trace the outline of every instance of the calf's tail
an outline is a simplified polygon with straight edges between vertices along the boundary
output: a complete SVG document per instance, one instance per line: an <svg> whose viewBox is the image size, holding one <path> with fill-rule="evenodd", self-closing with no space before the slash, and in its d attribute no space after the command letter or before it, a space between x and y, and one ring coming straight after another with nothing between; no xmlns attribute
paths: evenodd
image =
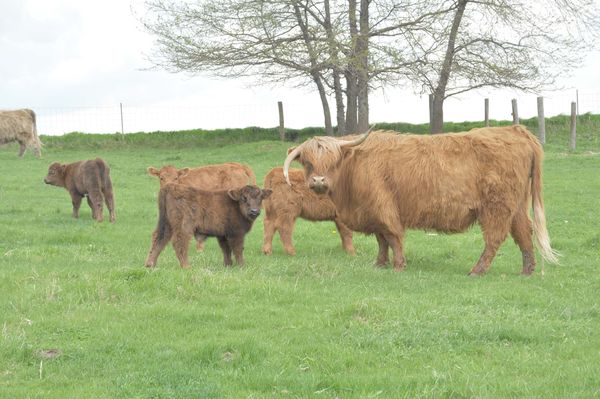
<svg viewBox="0 0 600 399"><path fill-rule="evenodd" d="M558 264L560 253L551 248L549 235L547 230L542 191L542 172L541 165L543 157L541 146L537 141L533 144L534 152L531 173L531 188L533 215L533 227L536 244L543 258L550 263Z"/></svg>

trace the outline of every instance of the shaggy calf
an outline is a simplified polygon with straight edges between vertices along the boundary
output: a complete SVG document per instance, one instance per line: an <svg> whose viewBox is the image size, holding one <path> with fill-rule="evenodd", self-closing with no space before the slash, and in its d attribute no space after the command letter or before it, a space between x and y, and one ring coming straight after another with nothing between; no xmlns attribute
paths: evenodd
<svg viewBox="0 0 600 399"><path fill-rule="evenodd" d="M263 253L268 255L272 254L272 242L274 234L278 231L286 253L293 256L296 252L292 242L292 234L297 217L311 221L333 220L341 237L343 249L350 254L355 253L352 241L352 232L336 215L335 206L329 197L317 195L309 189L304 176L304 171L299 169L289 169L289 178L292 184L288 185L283 174L283 168L278 167L271 170L266 176L264 182L264 188L272 190L273 194L264 203L265 212L264 229Z"/></svg>
<svg viewBox="0 0 600 399"><path fill-rule="evenodd" d="M146 169L149 175L156 176L159 180L161 188L170 183L174 183L210 191L236 188L244 186L248 184L252 185L256 185L256 178L254 173L250 167L246 165L237 163L224 163L192 168L187 168L178 169L173 166L169 165L164 166L158 169L151 166ZM204 240L207 238L201 235L196 235L197 250L202 251L204 247Z"/></svg>
<svg viewBox="0 0 600 399"><path fill-rule="evenodd" d="M27 147L33 147L34 153L38 158L41 154L41 148L42 144L37 135L36 118L34 111L27 109L19 109L21 110L4 111L0 111L0 144L5 144L15 141L19 143L20 147L18 156L22 157Z"/></svg>
<svg viewBox="0 0 600 399"><path fill-rule="evenodd" d="M105 161L100 158L92 160L80 161L68 164L53 163L49 166L48 173L44 180L44 183L65 188L71 196L73 207L73 218L79 218L79 210L83 197L86 197L89 205L92 210L92 218L100 222L103 221L103 199L109 209L110 217L110 222L114 222L116 218L115 214L112 184L110 177L110 170Z"/></svg>
<svg viewBox="0 0 600 399"><path fill-rule="evenodd" d="M225 266L232 265L231 252L235 255L236 261L239 265L243 265L243 247L245 235L249 232L255 219L260 215L261 202L271 194L271 190L262 190L258 187L248 185L240 188L221 191L206 191L190 187L173 184L169 184L159 190L159 217L157 226L152 237L152 245L145 263L146 267L154 267L158 257L166 245L171 241L177 257L182 268L188 268L188 245L191 238L199 235L216 237L223 252Z"/></svg>

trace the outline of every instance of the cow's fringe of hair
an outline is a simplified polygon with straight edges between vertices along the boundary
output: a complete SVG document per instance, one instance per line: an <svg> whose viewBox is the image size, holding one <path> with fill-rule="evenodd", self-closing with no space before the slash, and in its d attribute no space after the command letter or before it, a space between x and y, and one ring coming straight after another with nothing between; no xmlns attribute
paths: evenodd
<svg viewBox="0 0 600 399"><path fill-rule="evenodd" d="M547 229L543 202L542 189L542 177L541 164L543 155L539 145L535 147L532 165L531 188L533 215L533 227L536 244L543 258L550 263L558 264L560 253L552 249L549 236Z"/></svg>

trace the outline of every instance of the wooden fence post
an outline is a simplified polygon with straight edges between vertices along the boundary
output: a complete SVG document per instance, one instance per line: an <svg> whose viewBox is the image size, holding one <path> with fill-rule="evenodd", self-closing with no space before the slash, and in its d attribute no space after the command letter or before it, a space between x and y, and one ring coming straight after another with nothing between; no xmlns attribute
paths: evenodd
<svg viewBox="0 0 600 399"><path fill-rule="evenodd" d="M537 99L538 122L538 136L541 143L543 146L545 143L545 138L546 140L545 131L545 124L544 107L543 96L538 96Z"/></svg>
<svg viewBox="0 0 600 399"><path fill-rule="evenodd" d="M517 100L515 99L513 99L511 100L512 108L513 124L519 124L519 118L517 104Z"/></svg>
<svg viewBox="0 0 600 399"><path fill-rule="evenodd" d="M284 141L285 139L284 118L283 107L282 101L278 101L279 124L279 134L281 141Z"/></svg>
<svg viewBox="0 0 600 399"><path fill-rule="evenodd" d="M486 98L484 100L484 106L485 122L485 126L488 127L489 127L489 100L490 99Z"/></svg>
<svg viewBox="0 0 600 399"><path fill-rule="evenodd" d="M577 110L577 106L576 102L572 102L571 105L571 119L570 140L570 148L573 152L576 148L576 132Z"/></svg>

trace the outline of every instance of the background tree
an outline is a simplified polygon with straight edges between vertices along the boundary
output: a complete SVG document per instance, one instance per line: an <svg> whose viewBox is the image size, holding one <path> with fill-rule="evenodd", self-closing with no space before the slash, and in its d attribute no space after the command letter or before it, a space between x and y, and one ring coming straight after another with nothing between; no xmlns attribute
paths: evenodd
<svg viewBox="0 0 600 399"><path fill-rule="evenodd" d="M421 85L421 92L431 93L433 97L431 117L431 133L442 133L444 100L452 96L483 87L502 87L534 92L555 87L557 78L568 75L579 66L598 38L600 23L598 7L594 0L541 0L534 2L524 2L517 0L456 0L447 3L454 10L443 15L433 24L422 32L412 47L419 52L419 44L428 43L432 46L422 53L424 62L411 79Z"/></svg>

